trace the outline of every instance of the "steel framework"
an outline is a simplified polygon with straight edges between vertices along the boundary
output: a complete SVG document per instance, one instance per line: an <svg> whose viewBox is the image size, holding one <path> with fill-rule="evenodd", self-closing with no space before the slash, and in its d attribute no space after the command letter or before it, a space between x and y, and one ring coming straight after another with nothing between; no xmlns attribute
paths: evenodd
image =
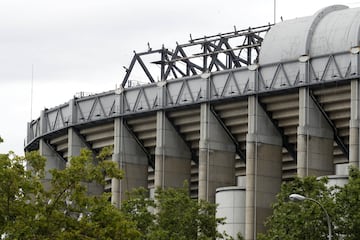
<svg viewBox="0 0 360 240"><path fill-rule="evenodd" d="M142 59L150 55L154 56L157 60L150 62L160 67L160 75L157 75L160 81L197 75L207 72L211 72L242 67L250 65L257 62L261 44L263 40L264 35L268 32L272 25L270 24L263 26L238 30L234 26L234 31L226 33L202 37L194 39L190 36L189 43L183 44L177 44L173 51L163 46L161 49L153 50L149 47L148 51L139 53L134 52L134 55L128 68L126 68L126 74L121 84L124 88L128 82L135 65L138 63L150 83L155 82L156 76L151 73L149 65Z"/></svg>

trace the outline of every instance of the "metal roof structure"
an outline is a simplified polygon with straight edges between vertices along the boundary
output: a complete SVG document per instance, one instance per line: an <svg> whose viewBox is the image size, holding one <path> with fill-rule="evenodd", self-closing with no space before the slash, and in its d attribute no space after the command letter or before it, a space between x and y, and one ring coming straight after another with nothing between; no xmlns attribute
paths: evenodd
<svg viewBox="0 0 360 240"><path fill-rule="evenodd" d="M262 45L259 60L260 65L276 62L282 62L296 59L303 55L307 55L311 57L326 55L343 52L349 52L350 49L359 45L360 29L360 8L351 9L343 5L335 5L321 9L312 16L293 19L288 21L280 22L273 26L266 36Z"/></svg>

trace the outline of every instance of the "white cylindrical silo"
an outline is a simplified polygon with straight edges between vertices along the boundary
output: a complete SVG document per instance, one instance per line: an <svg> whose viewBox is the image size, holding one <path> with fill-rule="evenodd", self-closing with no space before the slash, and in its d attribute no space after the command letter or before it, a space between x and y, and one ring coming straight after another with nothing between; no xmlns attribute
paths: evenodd
<svg viewBox="0 0 360 240"><path fill-rule="evenodd" d="M328 177L328 182L327 186L329 187L334 186L342 187L348 183L348 176L344 175L331 175L326 177Z"/></svg>
<svg viewBox="0 0 360 240"><path fill-rule="evenodd" d="M216 189L216 204L218 204L216 216L218 218L225 218L225 224L217 226L220 233L226 232L230 236L236 239L239 232L243 237L245 234L245 194L246 192L244 187L231 186L229 187L224 187Z"/></svg>

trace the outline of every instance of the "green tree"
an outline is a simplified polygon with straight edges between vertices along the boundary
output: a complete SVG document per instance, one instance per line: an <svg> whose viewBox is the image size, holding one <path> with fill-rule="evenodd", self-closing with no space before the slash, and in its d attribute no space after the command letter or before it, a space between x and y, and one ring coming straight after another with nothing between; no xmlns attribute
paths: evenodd
<svg viewBox="0 0 360 240"><path fill-rule="evenodd" d="M327 239L328 230L326 217L322 209L318 205L311 201L293 202L289 201L289 194L296 193L317 200L326 208L331 218L333 219L335 215L335 205L333 189L326 186L327 182L327 178L322 178L318 180L314 177L307 177L303 178L296 178L293 181L282 184L281 191L277 196L277 200L273 207L273 214L268 219L266 223L268 230L265 234L259 234L258 240L275 240L279 239L284 240L312 240ZM337 239L335 235L332 239Z"/></svg>
<svg viewBox="0 0 360 240"><path fill-rule="evenodd" d="M11 152L7 154L0 154L0 234L3 239L34 239L38 240L49 239L139 239L140 233L133 222L128 220L121 211L113 206L109 200L109 194L89 195L87 186L94 183L104 184L105 176L118 179L122 177L122 173L113 162L106 160L111 153L111 149L105 148L103 152L99 155L95 163L91 151L83 150L80 156L72 158L68 167L63 170L51 170L52 180L49 188L44 188L43 181L44 175L45 159L35 152L28 153L23 157L16 156ZM24 167L26 162L28 169Z"/></svg>
<svg viewBox="0 0 360 240"><path fill-rule="evenodd" d="M42 190L42 186L40 179L43 175L44 159L40 157L37 157L35 153L28 154L29 159L34 159L34 165L31 171L26 171L24 167L25 162L23 157L16 156L12 151L6 154L0 154L0 234L4 234L4 236L9 236L9 238L16 239L11 237L16 234L18 239L24 234L30 233L32 230L31 226L37 212L33 202L34 197Z"/></svg>
<svg viewBox="0 0 360 240"><path fill-rule="evenodd" d="M155 220L156 216L154 212L156 206L154 200L149 198L149 192L144 188L138 188L128 193L128 199L121 204L121 209L129 220L135 223L138 230L141 233L142 237L141 239L146 239L155 228Z"/></svg>
<svg viewBox="0 0 360 240"><path fill-rule="evenodd" d="M343 238L345 240L355 240L359 239L360 233L360 173L359 169L352 167L349 171L349 182L342 188L340 188L336 195L336 212L338 217L333 219L336 229Z"/></svg>
<svg viewBox="0 0 360 240"><path fill-rule="evenodd" d="M122 206L122 209L129 218L137 223L138 230L142 232L142 239L153 240L180 240L195 239L202 240L219 238L220 239L226 237L216 231L217 225L222 223L224 219L219 219L215 217L216 209L216 205L203 201L199 201L192 199L189 195L188 186L186 183L183 188L177 188L157 189L154 200L149 199L147 192L143 189L137 190L130 194L129 200L125 201Z"/></svg>

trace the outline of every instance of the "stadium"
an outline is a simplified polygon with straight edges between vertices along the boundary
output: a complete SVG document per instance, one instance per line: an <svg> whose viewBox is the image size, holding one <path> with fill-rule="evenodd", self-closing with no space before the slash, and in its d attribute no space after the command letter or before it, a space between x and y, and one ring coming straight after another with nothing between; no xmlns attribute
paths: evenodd
<svg viewBox="0 0 360 240"><path fill-rule="evenodd" d="M226 33L190 39L188 43L178 44L172 49L164 47L154 50L149 47L148 51L134 54L125 77L118 88L97 94L80 94L64 104L43 110L38 118L28 123L26 151L37 150L48 159L46 169L65 168L69 157L79 155L81 148L88 148L96 155L104 146L114 146L113 159L125 173L125 179L118 181L109 179L104 191L112 192L112 202L117 205L125 198L125 192L137 187L144 187L152 191L157 187L179 187L188 179L191 197L219 203L219 213L227 217L228 223L223 227L231 234L241 232L247 240L255 239L256 233L264 231L263 221L271 214L271 206L282 182L291 180L296 176L329 176L334 182L346 178L348 165L359 166L360 106L359 58L360 46L360 8L351 8L341 5L334 5L319 10L314 15L257 27L242 29ZM131 73L139 68L147 78L147 82L142 84L131 79ZM157 77L152 73L154 66L160 71ZM150 58L155 60L147 63Z"/></svg>

